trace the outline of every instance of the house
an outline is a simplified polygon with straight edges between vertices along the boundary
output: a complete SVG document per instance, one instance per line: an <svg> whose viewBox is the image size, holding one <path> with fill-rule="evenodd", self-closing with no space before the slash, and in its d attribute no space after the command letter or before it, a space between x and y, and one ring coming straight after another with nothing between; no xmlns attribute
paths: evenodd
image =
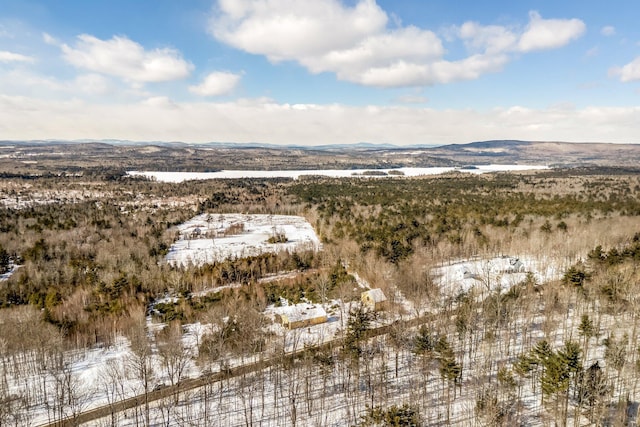
<svg viewBox="0 0 640 427"><path fill-rule="evenodd" d="M361 301L364 307L374 311L378 311L382 310L386 308L386 303L387 299L382 290L378 288L374 288L364 292L361 295Z"/></svg>
<svg viewBox="0 0 640 427"><path fill-rule="evenodd" d="M202 231L200 227L196 227L192 230L191 234L191 238L194 239L201 237L202 233Z"/></svg>
<svg viewBox="0 0 640 427"><path fill-rule="evenodd" d="M322 306L305 303L279 308L275 318L279 320L283 327L290 329L302 328L327 322L327 314Z"/></svg>

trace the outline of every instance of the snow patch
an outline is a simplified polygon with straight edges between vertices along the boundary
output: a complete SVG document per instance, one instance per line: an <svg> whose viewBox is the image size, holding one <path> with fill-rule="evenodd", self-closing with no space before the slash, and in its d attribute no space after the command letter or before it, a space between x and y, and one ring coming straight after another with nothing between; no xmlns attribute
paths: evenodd
<svg viewBox="0 0 640 427"><path fill-rule="evenodd" d="M302 250L321 250L321 245L319 239L311 225L301 216L274 215L214 214L201 214L178 226L179 234L179 239L172 245L166 258L168 263L175 266L184 266L192 264L198 266L209 263L260 255L264 253L291 252ZM270 244L269 239L278 237Z"/></svg>

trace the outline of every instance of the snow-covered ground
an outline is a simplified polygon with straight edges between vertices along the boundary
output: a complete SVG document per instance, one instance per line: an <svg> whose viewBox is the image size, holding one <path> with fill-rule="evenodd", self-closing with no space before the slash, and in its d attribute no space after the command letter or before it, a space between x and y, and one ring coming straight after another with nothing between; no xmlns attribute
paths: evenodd
<svg viewBox="0 0 640 427"><path fill-rule="evenodd" d="M13 209L23 209L40 205L44 205L65 203L77 203L89 200L100 199L110 199L113 195L109 192L86 190L75 190L71 189L61 190L54 190L54 189L34 191L27 191L29 186L12 192L5 189L0 189L0 206Z"/></svg>
<svg viewBox="0 0 640 427"><path fill-rule="evenodd" d="M297 179L302 176L322 176L338 178L355 177L392 177L396 178L429 175L435 175L453 171L457 171L477 174L490 172L536 170L548 169L548 166L536 165L482 165L469 168L439 167L417 168L408 167L393 169L356 169L334 170L330 169L320 170L227 170L216 172L172 172L150 171L128 171L127 174L133 176L143 176L154 179L160 182L169 182L176 183L191 180L222 179L255 178L288 178ZM370 175L370 171L383 172L387 175ZM403 173L396 175L388 175L391 171Z"/></svg>
<svg viewBox="0 0 640 427"><path fill-rule="evenodd" d="M191 264L200 265L232 258L240 258L259 255L265 253L275 253L283 251L314 250L319 250L321 246L319 239L311 225L302 217L297 216L275 215L213 214L202 214L178 226L180 237L171 247L166 259L169 264L179 266L185 266ZM279 235L286 237L286 241L278 243L269 243L268 239Z"/></svg>
<svg viewBox="0 0 640 427"><path fill-rule="evenodd" d="M270 332L279 337L280 342L286 352L291 352L299 350L307 346L316 346L336 338L344 328L352 303L345 303L336 300L325 304L312 304L304 303L293 305L287 305L285 301L281 307L269 306L264 314L274 322L269 328ZM325 312L328 321L318 324L289 330L278 323L277 315L299 316L303 311L307 311L306 315L311 316L315 313Z"/></svg>
<svg viewBox="0 0 640 427"><path fill-rule="evenodd" d="M16 383L9 383L9 396L31 394L32 400L40 403L36 406L30 407L28 413L22 420L29 421L21 425L39 425L47 423L61 411L66 418L80 412L144 393L144 388L140 378L135 372L140 361L131 350L130 342L125 337L118 337L113 345L106 347L96 347L82 351L67 352L60 366L41 366L37 374L27 377ZM149 388L170 383L168 371L155 347L148 363L151 380ZM197 344L205 328L201 324L185 325L183 339L185 355L197 355ZM185 359L183 378L196 377L201 374L193 359ZM56 402L63 394L67 403L61 408L56 408ZM64 383L67 390L60 390Z"/></svg>
<svg viewBox="0 0 640 427"><path fill-rule="evenodd" d="M507 290L513 286L524 281L530 272L538 284L561 278L563 273L570 265L561 265L557 260L536 258L530 256L512 257L503 256L489 259L479 259L463 260L440 266L430 272L443 293L452 296L468 291L475 287L479 287L485 291Z"/></svg>
<svg viewBox="0 0 640 427"><path fill-rule="evenodd" d="M437 371L437 364L431 359L412 352L410 346L396 347L387 335L372 340L363 347L367 355L362 357L357 368L349 365L348 359L334 358L328 366L316 362L307 364L279 365L241 377L220 382L184 393L176 404L172 397L152 404L150 416L152 425L180 426L184 425L267 426L292 426L299 425L339 427L356 424L369 407L380 405L384 408L407 403L420 408L424 425L442 426L446 425L465 426L498 425L489 418L479 419L476 404L481 389L489 384L486 375L488 370L496 371L496 365L510 367L523 347L532 345L527 340L548 339L553 349L560 348L577 326L570 320L579 317L573 312L566 319L566 328L554 328L547 337L542 329L545 316L537 316L530 320L522 319L515 324L512 331L503 330L491 340L482 339L486 332L480 325L464 339L453 344L464 371L459 388L449 396L446 385ZM553 424L553 405L543 405L537 379L515 377L516 385L510 393L502 391L500 401L518 416L511 425L549 426ZM139 426L143 409L116 414L115 419L105 418L92 422L93 426L110 426L115 421L118 426ZM589 355L583 363L588 366L596 360L602 361L605 346L592 339ZM589 425L586 413L574 412L572 400L567 425ZM303 330L290 331L301 349ZM613 317L602 317L603 324L616 323ZM447 404L450 396L450 422L446 422ZM580 415L580 421L573 422L576 415Z"/></svg>
<svg viewBox="0 0 640 427"><path fill-rule="evenodd" d="M154 403L151 416L153 425L206 425L210 421L220 425L245 425L248 418L261 425L291 425L291 397L302 401L304 378L309 378L312 409L299 412L297 425L342 426L348 418L352 420L365 410L367 404L418 403L427 411L422 414L430 424L443 424L445 411L443 383L435 371L425 373L419 358L408 349L399 350L399 370L394 371L393 344L380 340L370 344L371 358L364 361L383 385L371 387L362 377L359 385L343 375L347 367L332 368L324 380L315 366L308 377L301 369L282 372L284 382L271 383L278 368L253 374L249 377L215 384L215 400L200 389L183 394L178 405L169 400ZM68 376L79 398L76 408L64 407L64 415L69 416L71 410L87 410L144 392L141 381L135 373L136 358L128 341L120 337L112 347L93 349L66 355L63 371L42 367L39 375L21 379L9 385L9 393L17 393L24 387L41 390L52 390ZM452 419L454 425L475 425L474 403L477 389L472 384L478 373L495 363L509 364L529 341L545 338L543 330L544 318L538 314L531 318L521 319L514 329L496 337L494 342L484 342L482 327L475 332L476 336L457 343L459 356L465 366L464 391L452 404ZM453 294L477 286L505 289L523 280L530 271L539 283L558 278L565 267L557 263L521 255L516 262L514 257L466 260L440 266L432 271L441 286ZM319 344L341 336L352 303L331 301L322 305L327 314L328 322L298 329L289 330L274 322L267 329L272 333L275 346L288 352ZM188 359L183 378L200 376L202 372L194 360L203 335L212 326L197 323L184 326L183 345ZM151 359L153 378L150 388L169 383L167 368L158 352L154 337L165 326L147 319L147 330L154 349ZM544 412L538 394L523 380L521 396L530 425L542 425L536 414ZM28 425L45 423L52 416L57 416L50 402L57 398L52 393L37 406L29 408ZM561 316L566 326L550 328L550 341L556 349L575 331L578 313L567 317ZM136 425L142 412L132 410L116 416L117 425ZM283 300L282 307L269 307L265 314L275 320L275 316L292 310ZM602 360L603 344L594 343L587 360ZM226 359L225 365L232 367L242 363L242 359ZM615 324L615 319L602 316L602 325ZM112 420L104 419L89 424L109 426ZM256 387L262 383L260 390L249 390L254 375ZM193 417L194 424L181 423L188 417ZM359 278L360 287L368 287L367 282ZM361 391L360 397L355 397L354 388ZM214 373L220 366L206 368ZM501 359L492 361L488 354ZM254 358L244 358L245 363Z"/></svg>
<svg viewBox="0 0 640 427"><path fill-rule="evenodd" d="M0 274L0 282L8 280L20 266L12 263L9 264L9 269L7 272Z"/></svg>
<svg viewBox="0 0 640 427"><path fill-rule="evenodd" d="M30 407L21 419L27 422L18 425L38 425L46 423L58 416L59 409L65 417L144 393L143 383L138 370L141 362L131 349L131 343L124 337L118 337L113 345L106 347L96 347L82 351L66 352L60 367L38 366L33 374L19 379L10 374L7 396L36 392L31 397L38 405ZM269 325L267 330L275 335L276 346L288 353L300 350L306 346L319 345L338 336L344 325L343 315L348 315L350 304L343 304L338 301L332 301L324 305L328 318L328 322L303 328L289 330L276 323ZM196 364L195 359L198 355L198 348L204 334L211 331L212 325L198 323L183 325L182 347L184 367L181 378L197 378L203 374L202 367ZM151 353L147 362L150 380L149 389L170 385L170 366L166 364L156 342L156 336L165 328L166 324L154 322L151 317L147 317L147 335L151 343ZM52 392L63 384L69 384L69 394L66 398L74 403L57 409L54 402L61 397ZM233 367L254 361L251 357L242 359L224 357L224 366ZM283 313L295 307L271 307L266 312L267 317L274 319L276 313ZM220 365L206 367L208 372L218 372ZM26 360L35 359L36 355L26 355Z"/></svg>

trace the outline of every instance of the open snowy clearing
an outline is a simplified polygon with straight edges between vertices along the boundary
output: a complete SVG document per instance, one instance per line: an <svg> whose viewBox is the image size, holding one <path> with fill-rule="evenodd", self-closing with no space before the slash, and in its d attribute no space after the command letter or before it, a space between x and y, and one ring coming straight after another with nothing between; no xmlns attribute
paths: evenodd
<svg viewBox="0 0 640 427"><path fill-rule="evenodd" d="M432 270L431 273L442 292L452 297L464 292L469 292L473 287L478 287L485 291L506 291L513 286L524 281L528 274L532 274L535 282L539 284L554 280L560 279L565 271L572 264L562 265L559 260L534 258L530 256L510 257L503 256L489 259L482 259L462 260L438 267Z"/></svg>
<svg viewBox="0 0 640 427"><path fill-rule="evenodd" d="M260 170L225 170L217 172L172 172L150 171L127 171L128 176L142 176L155 179L155 181L177 183L192 180L222 179L257 178L288 178L297 179L303 176L321 176L337 178L358 177L391 177L398 178L440 174L455 171L480 174L492 172L538 170L548 169L548 166L536 165L481 165L464 168L444 167L414 168L410 167L391 169L357 169L335 170L276 170L272 171ZM370 174L374 171L380 175Z"/></svg>
<svg viewBox="0 0 640 427"><path fill-rule="evenodd" d="M255 256L265 253L275 253L283 251L294 252L300 250L318 250L322 247L313 227L301 216L271 215L217 214L202 214L178 226L179 234L179 239L172 245L166 258L168 263L175 266L200 265L229 259Z"/></svg>

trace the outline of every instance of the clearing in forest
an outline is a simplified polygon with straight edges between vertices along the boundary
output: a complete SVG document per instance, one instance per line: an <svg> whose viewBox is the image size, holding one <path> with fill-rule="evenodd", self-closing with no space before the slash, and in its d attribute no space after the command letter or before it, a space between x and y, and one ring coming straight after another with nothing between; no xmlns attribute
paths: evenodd
<svg viewBox="0 0 640 427"><path fill-rule="evenodd" d="M199 266L203 264L260 255L264 253L275 253L283 251L293 252L303 250L319 250L321 246L319 239L313 228L306 219L301 216L227 213L229 214L201 214L178 226L179 234L178 240L172 245L166 259L169 264L178 266L195 265Z"/></svg>

